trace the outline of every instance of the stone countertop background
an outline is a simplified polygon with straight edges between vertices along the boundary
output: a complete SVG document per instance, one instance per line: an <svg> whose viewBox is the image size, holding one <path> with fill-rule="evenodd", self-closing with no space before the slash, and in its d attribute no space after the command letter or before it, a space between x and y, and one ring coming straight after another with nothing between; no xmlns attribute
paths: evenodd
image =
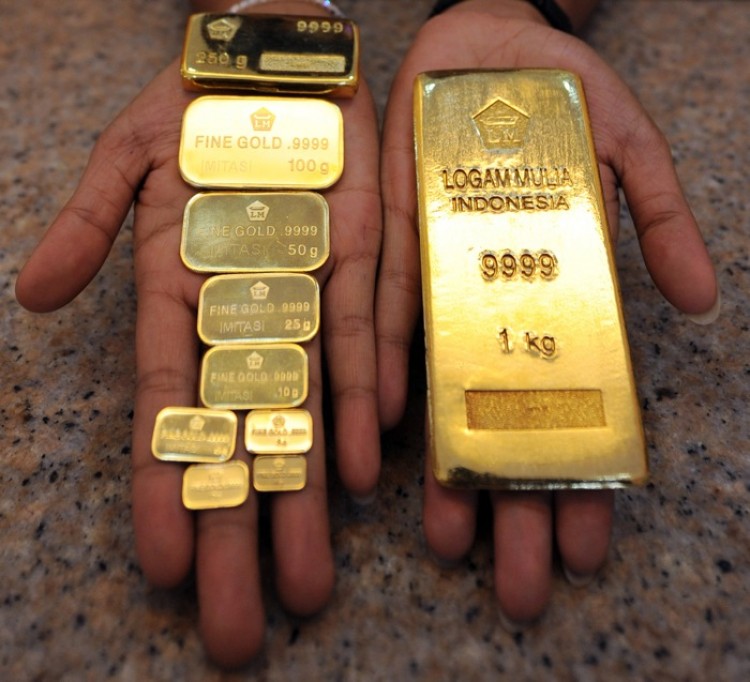
<svg viewBox="0 0 750 682"><path fill-rule="evenodd" d="M500 625L493 594L490 531L485 525L468 559L456 570L441 570L427 557L420 524L424 372L414 369L412 396L403 426L384 437L384 465L378 500L366 509L352 504L335 481L331 484L332 532L339 577L333 601L319 617L297 621L280 610L269 585L267 646L263 655L243 673L224 674L206 662L198 636L193 584L169 593L148 588L137 566L129 510L129 457L134 375L133 341L135 302L131 263L131 224L128 220L102 272L76 301L60 312L39 316L22 311L13 298L13 285L20 265L74 187L98 132L180 50L186 2L135 0L111 3L0 0L0 160L0 262L2 399L0 421L0 680L382 680L531 679L744 680L750 678L750 429L747 409L750 380L747 160L750 95L750 3L740 0L605 0L585 36L634 89L671 142L678 170L716 263L723 293L723 316L710 328L686 321L658 296L645 271L626 215L617 257L652 468L647 487L620 492L608 566L589 588L574 589L557 573L548 614L530 630L509 634ZM342 0L341 5L363 24L364 66L381 110L395 67L432 2Z"/></svg>

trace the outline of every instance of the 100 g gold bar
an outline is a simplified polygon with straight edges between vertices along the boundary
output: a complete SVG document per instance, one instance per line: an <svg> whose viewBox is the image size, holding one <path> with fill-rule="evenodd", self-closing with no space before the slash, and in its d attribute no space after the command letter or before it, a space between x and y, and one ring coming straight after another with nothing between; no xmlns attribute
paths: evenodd
<svg viewBox="0 0 750 682"><path fill-rule="evenodd" d="M324 95L349 98L357 91L359 41L357 25L352 21L338 18L277 16L273 15L256 16L224 14L196 14L189 18L181 66L183 81L188 89L200 90L221 88L242 89L268 93Z"/></svg>
<svg viewBox="0 0 750 682"><path fill-rule="evenodd" d="M558 70L422 73L415 87L415 118L423 288L429 391L430 454L437 481L453 487L522 489L531 488L617 487L646 480L647 460L601 188L581 83L576 76Z"/></svg>

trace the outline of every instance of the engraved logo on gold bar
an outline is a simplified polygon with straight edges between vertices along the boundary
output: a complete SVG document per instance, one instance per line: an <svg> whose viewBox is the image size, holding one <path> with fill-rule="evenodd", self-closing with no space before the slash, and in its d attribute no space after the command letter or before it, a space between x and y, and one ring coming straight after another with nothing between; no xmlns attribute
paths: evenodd
<svg viewBox="0 0 750 682"><path fill-rule="evenodd" d="M531 117L520 109L498 98L489 105L474 115L472 118L484 148L490 150L519 148L523 146L530 118Z"/></svg>

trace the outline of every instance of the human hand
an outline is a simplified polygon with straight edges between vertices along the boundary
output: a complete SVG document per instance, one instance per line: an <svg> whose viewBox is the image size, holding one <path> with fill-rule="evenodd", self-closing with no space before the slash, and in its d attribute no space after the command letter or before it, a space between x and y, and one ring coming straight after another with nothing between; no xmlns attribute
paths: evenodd
<svg viewBox="0 0 750 682"><path fill-rule="evenodd" d="M258 557L258 496L251 491L249 499L238 508L191 512L182 507L181 494L183 466L157 461L149 449L155 416L163 406L196 405L200 349L196 331L198 291L205 277L187 270L179 256L183 208L195 191L181 180L177 162L182 112L195 95L183 91L177 63L173 63L146 88L100 136L77 190L47 232L17 280L18 301L33 311L49 311L64 305L82 291L101 266L133 200L135 204L133 245L138 302L136 340L137 380L133 434L132 506L138 556L146 578L155 586L170 587L180 583L195 564L202 636L209 655L222 666L235 666L249 659L262 646L265 622ZM283 606L293 613L307 615L323 607L333 590L334 574L326 500L325 444L323 431L321 355L326 352L335 418L335 438L340 476L352 495L366 498L375 489L379 462L373 310L374 280L381 235L376 118L369 91L363 83L354 99L336 101L343 113L345 129L345 171L340 181L324 194L330 206L331 257L316 274L322 290L322 333L306 345L310 362L310 392L305 406L313 414L315 441L308 458L308 480L304 491L274 495L270 500L276 587ZM264 4L263 11L317 14L311 3L281 3ZM236 457L249 461L241 442Z"/></svg>
<svg viewBox="0 0 750 682"><path fill-rule="evenodd" d="M622 186L635 223L646 265L659 290L680 310L694 315L711 310L718 297L714 272L697 227L681 191L665 139L619 77L582 41L550 28L530 3L516 0L468 0L429 21L418 34L394 82L386 113L382 149L382 185L385 225L384 244L376 301L380 415L383 428L393 427L403 412L407 388L408 348L420 307L419 240L417 228L412 99L414 77L420 72L444 69L510 68L559 68L580 74L585 87L609 222L615 240L618 221L618 186ZM541 615L550 596L553 543L557 544L566 575L575 583L586 583L605 562L612 520L613 498L612 491L564 491L556 492L491 492L495 553L495 588L502 612L513 622L527 622ZM423 523L428 548L441 560L454 563L470 549L474 537L478 493L471 491L451 490L438 485L428 465L425 480Z"/></svg>

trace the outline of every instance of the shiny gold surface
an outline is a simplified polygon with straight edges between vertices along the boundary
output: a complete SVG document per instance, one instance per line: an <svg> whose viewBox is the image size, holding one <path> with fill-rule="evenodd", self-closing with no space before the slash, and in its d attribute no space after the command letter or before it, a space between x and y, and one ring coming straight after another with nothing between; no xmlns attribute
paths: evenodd
<svg viewBox="0 0 750 682"><path fill-rule="evenodd" d="M186 468L183 477L182 499L185 507L192 510L199 510L234 507L240 505L247 499L249 492L249 467L241 460L232 460L221 464L195 464Z"/></svg>
<svg viewBox="0 0 750 682"><path fill-rule="evenodd" d="M245 89L268 93L285 93L338 96L352 96L357 90L359 40L357 27L352 21L343 19L263 15L197 14L189 18L180 70L186 87L199 90L212 88Z"/></svg>
<svg viewBox="0 0 750 682"><path fill-rule="evenodd" d="M238 345L216 346L207 351L202 360L200 387L200 394L203 404L210 407L224 409L284 408L298 406L306 399L308 387L308 365L306 352L299 346L292 344L277 344L273 345Z"/></svg>
<svg viewBox="0 0 750 682"><path fill-rule="evenodd" d="M194 100L184 112L178 163L185 182L204 188L317 189L329 187L338 180L343 170L343 122L340 109L332 103L318 99L261 97L205 96Z"/></svg>
<svg viewBox="0 0 750 682"><path fill-rule="evenodd" d="M220 275L208 278L200 290L198 312L198 333L203 342L210 345L229 343L270 342L279 341L299 342L311 339L317 332L319 325L319 288L316 280L308 275L288 273L267 273L260 275L244 274Z"/></svg>
<svg viewBox="0 0 750 682"><path fill-rule="evenodd" d="M286 410L254 410L249 412L245 420L245 446L248 452L262 455L277 454L302 454L307 452L311 449L313 441L313 429L312 418L309 412L303 409L290 409Z"/></svg>
<svg viewBox="0 0 750 682"><path fill-rule="evenodd" d="M187 267L198 272L309 271L321 266L329 256L329 218L327 201L320 195L312 192L293 192L249 193L224 192L196 194L185 207L180 256Z"/></svg>
<svg viewBox="0 0 750 682"><path fill-rule="evenodd" d="M429 391L430 454L437 479L445 485L474 488L521 488L613 487L642 482L647 474L646 454L605 213L582 88L576 76L560 71L533 70L422 74L415 85L415 109L421 245Z"/></svg>
<svg viewBox="0 0 750 682"><path fill-rule="evenodd" d="M230 459L235 450L238 420L234 412L185 407L168 407L161 410L156 418L152 439L152 453L158 459L166 461L192 462L222 462Z"/></svg>
<svg viewBox="0 0 750 682"><path fill-rule="evenodd" d="M279 455L275 456L256 456L253 460L253 486L257 492L283 492L302 490L306 484L307 470L307 462L305 457L301 455Z"/></svg>

